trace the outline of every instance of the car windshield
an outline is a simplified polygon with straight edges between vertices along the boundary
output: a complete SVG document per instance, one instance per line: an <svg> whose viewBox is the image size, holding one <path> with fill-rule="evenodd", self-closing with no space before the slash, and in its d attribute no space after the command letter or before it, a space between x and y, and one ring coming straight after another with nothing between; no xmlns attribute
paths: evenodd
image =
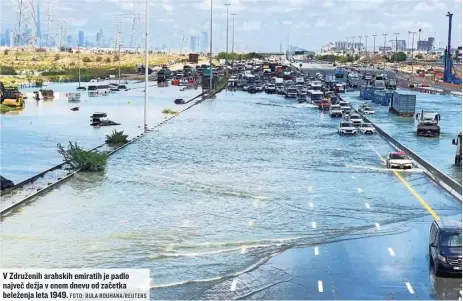
<svg viewBox="0 0 463 301"><path fill-rule="evenodd" d="M353 119L360 119L362 118L358 115L351 115L350 118Z"/></svg>
<svg viewBox="0 0 463 301"><path fill-rule="evenodd" d="M341 123L341 127L351 127L351 124L349 123Z"/></svg>
<svg viewBox="0 0 463 301"><path fill-rule="evenodd" d="M442 233L441 234L441 239L440 237L441 243L441 245L445 247L461 247L462 245L462 234L461 232L453 233L448 233L444 232Z"/></svg>
<svg viewBox="0 0 463 301"><path fill-rule="evenodd" d="M391 154L390 155L390 159L408 159L408 157L404 154L397 153L393 153Z"/></svg>
<svg viewBox="0 0 463 301"><path fill-rule="evenodd" d="M372 127L372 125L367 123L365 123L361 125L361 127L366 128Z"/></svg>

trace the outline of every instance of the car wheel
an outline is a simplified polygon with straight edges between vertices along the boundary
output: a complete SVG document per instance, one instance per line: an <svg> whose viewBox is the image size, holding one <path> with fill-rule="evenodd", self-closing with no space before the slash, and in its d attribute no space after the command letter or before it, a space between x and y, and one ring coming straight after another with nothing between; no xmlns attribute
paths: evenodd
<svg viewBox="0 0 463 301"><path fill-rule="evenodd" d="M436 277L440 277L442 274L442 273L439 267L439 264L435 262L433 262L433 272Z"/></svg>
<svg viewBox="0 0 463 301"><path fill-rule="evenodd" d="M386 166L389 170L390 168L390 163L388 162L386 162Z"/></svg>

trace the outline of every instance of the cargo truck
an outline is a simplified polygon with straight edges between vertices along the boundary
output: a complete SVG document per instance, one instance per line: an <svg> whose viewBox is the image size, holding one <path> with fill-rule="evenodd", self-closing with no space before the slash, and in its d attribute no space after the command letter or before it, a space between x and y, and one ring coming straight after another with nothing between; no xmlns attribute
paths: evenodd
<svg viewBox="0 0 463 301"><path fill-rule="evenodd" d="M453 145L456 145L457 148L455 158L455 165L457 165L461 166L462 162L462 133L460 132L456 139L453 139L452 142Z"/></svg>
<svg viewBox="0 0 463 301"><path fill-rule="evenodd" d="M335 73L336 78L344 78L344 68L340 67L337 67Z"/></svg>
<svg viewBox="0 0 463 301"><path fill-rule="evenodd" d="M416 99L416 95L410 94L403 94L396 91L394 91L392 99L390 104L389 111L397 115L407 117L413 117L415 113Z"/></svg>
<svg viewBox="0 0 463 301"><path fill-rule="evenodd" d="M386 89L396 90L397 86L397 84L395 79L389 79L385 81Z"/></svg>

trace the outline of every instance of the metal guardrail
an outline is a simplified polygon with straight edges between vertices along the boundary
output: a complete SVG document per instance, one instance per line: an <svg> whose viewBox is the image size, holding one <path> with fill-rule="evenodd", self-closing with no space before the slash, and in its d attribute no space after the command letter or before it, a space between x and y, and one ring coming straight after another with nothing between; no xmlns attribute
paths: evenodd
<svg viewBox="0 0 463 301"><path fill-rule="evenodd" d="M380 135L385 139L394 147L398 150L404 151L411 158L421 167L424 169L426 174L435 182L442 187L459 200L462 201L462 186L457 182L439 170L431 164L419 156L413 151L398 141L383 130L373 122L366 117L362 114L361 114L364 119L368 122L372 124Z"/></svg>

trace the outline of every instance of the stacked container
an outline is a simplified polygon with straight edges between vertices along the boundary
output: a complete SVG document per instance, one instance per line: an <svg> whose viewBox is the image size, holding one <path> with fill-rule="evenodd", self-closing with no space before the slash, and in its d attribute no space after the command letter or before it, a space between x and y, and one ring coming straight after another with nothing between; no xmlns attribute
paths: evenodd
<svg viewBox="0 0 463 301"><path fill-rule="evenodd" d="M404 94L394 91L393 93L392 102L390 107L390 111L400 116L402 116L413 117L415 112L416 100L416 95L408 94Z"/></svg>

